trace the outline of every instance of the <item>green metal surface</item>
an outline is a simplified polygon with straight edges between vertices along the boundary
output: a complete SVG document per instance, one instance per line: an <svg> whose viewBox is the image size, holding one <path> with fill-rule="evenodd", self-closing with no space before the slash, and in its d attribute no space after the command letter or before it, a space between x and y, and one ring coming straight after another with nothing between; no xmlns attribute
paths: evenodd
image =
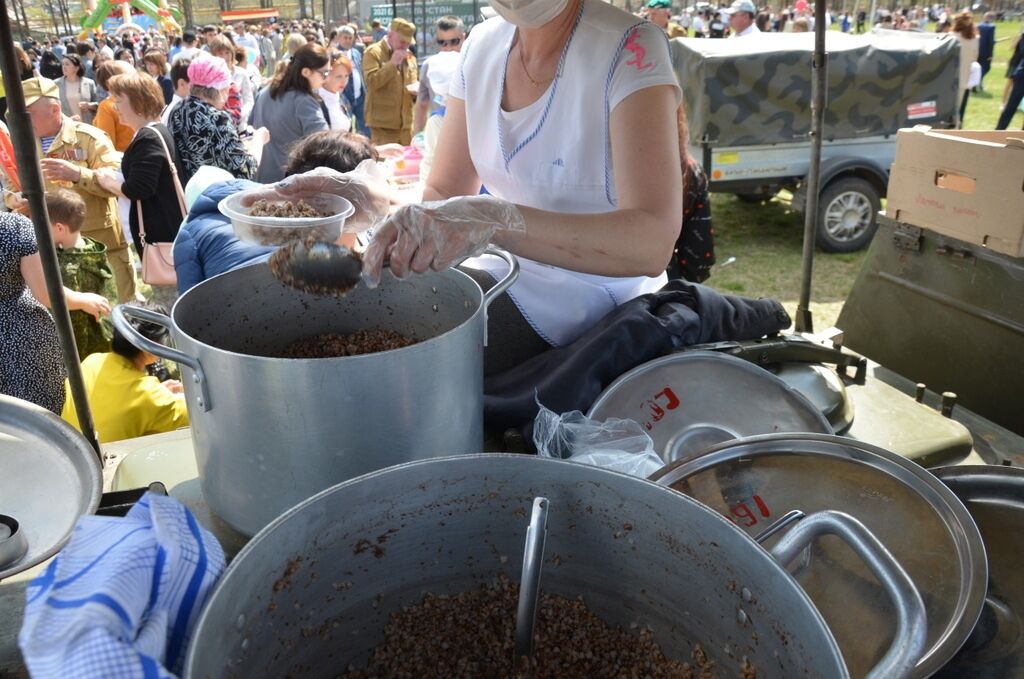
<svg viewBox="0 0 1024 679"><path fill-rule="evenodd" d="M1014 258L923 229L901 225L880 215L878 229L861 272L836 324L845 334L845 345L913 381L926 383L933 392L955 391L961 405L1017 434L1024 434L1024 259Z"/></svg>

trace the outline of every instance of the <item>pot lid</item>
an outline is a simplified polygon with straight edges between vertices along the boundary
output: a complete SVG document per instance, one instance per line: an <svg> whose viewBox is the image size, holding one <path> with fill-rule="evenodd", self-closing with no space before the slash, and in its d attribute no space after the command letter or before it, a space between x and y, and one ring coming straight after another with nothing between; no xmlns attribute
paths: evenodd
<svg viewBox="0 0 1024 679"><path fill-rule="evenodd" d="M79 432L50 411L16 398L0 395L0 497L0 580L25 570L51 557L68 541L78 517L95 511L99 504L102 492L102 473L97 455Z"/></svg>
<svg viewBox="0 0 1024 679"><path fill-rule="evenodd" d="M694 351L673 354L658 358L629 371L607 387L590 409L588 417L601 420L613 417L632 419L642 424L654 442L654 448L666 462L690 458L719 443L748 436L780 432L804 432L831 434L833 430L821 412L798 391L767 371L745 360L717 352Z"/></svg>
<svg viewBox="0 0 1024 679"><path fill-rule="evenodd" d="M669 464L651 478L716 509L753 537L794 509L807 514L823 510L839 510L858 518L892 553L914 581L926 605L928 624L927 649L911 676L927 677L944 665L965 642L977 620L984 602L987 575L985 549L977 527L961 501L944 485L924 469L888 451L852 439L809 434L781 434L755 437L723 444L692 460ZM884 654L895 632L894 607L873 575L848 547L831 537L814 544L791 572L824 616L842 651L852 676L864 676ZM761 542L766 548L776 543L777 535Z"/></svg>
<svg viewBox="0 0 1024 679"><path fill-rule="evenodd" d="M1021 557L1024 552L1024 469L1009 467L974 465L946 467L933 471L964 503L976 522L985 543L989 571L988 590L981 616L973 632L959 652L936 676L944 679L1024 677L1024 580L1019 574Z"/></svg>

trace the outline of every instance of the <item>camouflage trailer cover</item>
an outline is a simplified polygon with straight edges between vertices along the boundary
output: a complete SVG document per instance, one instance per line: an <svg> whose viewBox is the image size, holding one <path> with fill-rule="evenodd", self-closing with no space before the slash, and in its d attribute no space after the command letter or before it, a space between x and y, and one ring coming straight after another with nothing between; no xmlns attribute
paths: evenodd
<svg viewBox="0 0 1024 679"><path fill-rule="evenodd" d="M733 39L672 39L672 63L683 91L692 144L708 143L715 147L760 145L809 140L812 67L814 34L768 33ZM824 140L849 139L895 134L898 129L924 123L936 127L950 127L957 109L959 44L954 36L881 30L858 36L827 32L829 88L824 123Z"/></svg>

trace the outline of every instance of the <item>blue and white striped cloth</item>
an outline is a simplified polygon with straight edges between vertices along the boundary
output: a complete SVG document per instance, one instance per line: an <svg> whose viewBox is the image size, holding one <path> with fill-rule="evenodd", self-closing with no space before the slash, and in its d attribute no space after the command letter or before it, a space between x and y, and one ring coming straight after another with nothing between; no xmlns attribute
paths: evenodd
<svg viewBox="0 0 1024 679"><path fill-rule="evenodd" d="M199 614L225 566L224 552L215 538L200 525L184 505L173 498L147 493L123 518L84 516L76 525L71 539L45 572L30 583L27 592L27 605L18 643L34 679L102 677L106 679L144 679L172 677L181 672L188 643Z"/></svg>

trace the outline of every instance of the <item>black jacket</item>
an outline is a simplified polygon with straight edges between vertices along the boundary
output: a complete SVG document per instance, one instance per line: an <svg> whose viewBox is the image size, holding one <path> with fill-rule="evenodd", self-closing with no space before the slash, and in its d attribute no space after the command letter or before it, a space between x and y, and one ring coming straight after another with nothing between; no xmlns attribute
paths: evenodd
<svg viewBox="0 0 1024 679"><path fill-rule="evenodd" d="M674 279L658 292L646 294L620 305L593 328L571 344L545 352L506 372L486 377L484 387L484 415L486 428L499 432L523 426L528 431L538 411L537 400L558 414L578 410L586 412L605 388L628 370L680 347L719 341L754 339L779 332L790 325L790 318L780 303L770 299L753 299L721 294L708 287ZM524 439L532 440L528 432Z"/></svg>
<svg viewBox="0 0 1024 679"><path fill-rule="evenodd" d="M164 125L157 123L140 130L124 153L122 161L122 169L125 179L122 189L123 194L132 201L130 213L130 229L136 249L141 254L142 248L139 231L137 203L141 201L147 242L152 243L173 241L184 218L182 214L173 182L170 166L157 135L162 134L172 157L177 161L172 137Z"/></svg>

